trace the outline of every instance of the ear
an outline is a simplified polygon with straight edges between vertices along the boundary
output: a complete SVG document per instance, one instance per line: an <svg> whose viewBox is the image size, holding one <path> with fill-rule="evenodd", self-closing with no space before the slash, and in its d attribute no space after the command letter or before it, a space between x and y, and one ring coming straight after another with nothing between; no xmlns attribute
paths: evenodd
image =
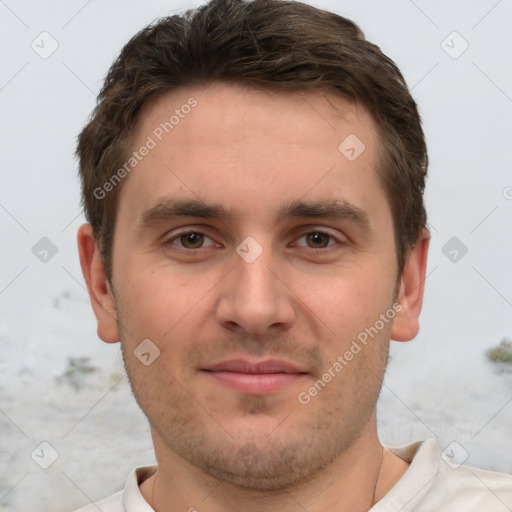
<svg viewBox="0 0 512 512"><path fill-rule="evenodd" d="M430 234L427 229L423 229L421 234L408 256L401 277L400 284L396 301L400 304L401 308L397 310L391 333L391 339L397 341L408 341L413 339L417 335L419 328L419 323L418 319L422 307L426 274L427 258L428 250L430 239Z"/></svg>
<svg viewBox="0 0 512 512"><path fill-rule="evenodd" d="M84 224L79 228L77 236L78 247L82 271L88 290L93 310L97 320L97 331L98 335L104 342L111 343L117 342L120 338L117 323L117 315L114 297L106 276L104 267L96 241L94 237L92 226L89 224Z"/></svg>

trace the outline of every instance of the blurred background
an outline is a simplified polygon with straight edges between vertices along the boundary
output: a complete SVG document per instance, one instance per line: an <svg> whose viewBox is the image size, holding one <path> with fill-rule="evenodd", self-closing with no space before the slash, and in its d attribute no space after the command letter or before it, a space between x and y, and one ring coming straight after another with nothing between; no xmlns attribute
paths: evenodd
<svg viewBox="0 0 512 512"><path fill-rule="evenodd" d="M47 510L65 512L89 503L121 489L132 467L155 462L147 422L132 397L121 360L119 346L103 344L96 335L96 326L81 274L76 246L76 230L84 221L79 204L75 138L89 116L109 65L130 37L154 19L200 5L200 1L69 0L61 1L0 0L0 263L0 510ZM432 240L420 334L412 343L392 343L391 358L379 404L379 430L382 441L389 446L435 437L457 462L512 473L512 354L506 340L512 338L512 68L511 0L448 1L406 0L325 0L306 2L351 18L401 68L422 114L430 156L430 169L426 197Z"/></svg>

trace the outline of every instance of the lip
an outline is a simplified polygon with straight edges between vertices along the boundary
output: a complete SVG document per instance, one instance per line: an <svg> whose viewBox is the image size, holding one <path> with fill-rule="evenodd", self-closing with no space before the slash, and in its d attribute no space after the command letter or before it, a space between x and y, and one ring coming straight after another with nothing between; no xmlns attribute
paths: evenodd
<svg viewBox="0 0 512 512"><path fill-rule="evenodd" d="M220 362L207 368L208 371L226 371L251 374L292 373L307 373L306 371L290 363L283 360L269 359L257 362L252 362L248 360L240 358Z"/></svg>
<svg viewBox="0 0 512 512"><path fill-rule="evenodd" d="M272 359L268 359L258 362L254 362L244 359L233 359L220 362L202 370L204 374L221 384L242 393L256 395L268 395L274 393L302 380L309 373L304 370L291 363L282 360Z"/></svg>

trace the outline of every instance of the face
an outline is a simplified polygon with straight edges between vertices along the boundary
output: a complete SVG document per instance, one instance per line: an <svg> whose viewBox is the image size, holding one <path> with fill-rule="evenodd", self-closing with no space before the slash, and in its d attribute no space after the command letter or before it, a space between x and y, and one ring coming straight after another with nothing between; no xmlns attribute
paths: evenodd
<svg viewBox="0 0 512 512"><path fill-rule="evenodd" d="M168 94L143 110L133 148L150 147L122 184L113 248L113 294L115 305L111 315L98 315L100 336L108 342L121 338L124 357L134 395L151 424L156 445L213 476L246 488L273 490L306 480L349 448L375 422L375 406L384 373L390 339L405 313L395 304L404 294L398 278L392 219L389 204L376 176L378 138L371 116L364 108L336 95L317 92L270 92L221 82L205 88L189 88Z"/></svg>

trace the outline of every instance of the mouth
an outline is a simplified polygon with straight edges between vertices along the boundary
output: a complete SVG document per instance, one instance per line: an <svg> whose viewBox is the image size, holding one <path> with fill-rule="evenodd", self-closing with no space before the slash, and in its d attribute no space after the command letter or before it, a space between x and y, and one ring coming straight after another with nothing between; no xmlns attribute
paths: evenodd
<svg viewBox="0 0 512 512"><path fill-rule="evenodd" d="M258 362L254 362L244 359L233 359L217 363L201 370L205 375L216 383L242 393L254 395L270 395L301 381L309 375L309 372L283 360L269 359Z"/></svg>

